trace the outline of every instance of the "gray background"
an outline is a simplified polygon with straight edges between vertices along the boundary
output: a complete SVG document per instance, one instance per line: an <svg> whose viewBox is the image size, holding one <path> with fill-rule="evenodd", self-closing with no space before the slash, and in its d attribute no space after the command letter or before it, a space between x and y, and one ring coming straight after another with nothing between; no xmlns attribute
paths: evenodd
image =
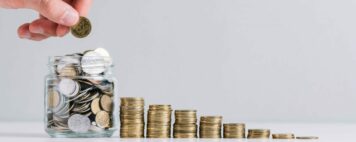
<svg viewBox="0 0 356 142"><path fill-rule="evenodd" d="M71 34L61 39L55 38L42 42L36 42L18 39L16 33L17 28L20 24L33 20L38 14L29 10L0 10L0 116L0 120L7 121L23 120L40 121L43 116L43 101L44 77L47 73L47 57L53 55L61 55L95 48L100 46L108 49L112 55L116 65L114 72L120 82L119 96L144 96L147 103L170 103L175 108L197 108L200 114L212 115L219 114L224 116L226 122L245 122L249 121L276 122L356 122L356 46L356 2L351 0L231 0L114 0L96 0L89 17L93 24L93 31L90 37L83 39L75 39Z"/></svg>

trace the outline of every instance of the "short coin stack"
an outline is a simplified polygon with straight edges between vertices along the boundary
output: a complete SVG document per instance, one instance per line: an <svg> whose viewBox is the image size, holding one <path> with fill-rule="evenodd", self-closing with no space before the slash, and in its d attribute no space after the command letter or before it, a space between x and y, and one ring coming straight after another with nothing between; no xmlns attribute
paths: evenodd
<svg viewBox="0 0 356 142"><path fill-rule="evenodd" d="M175 110L175 122L174 126L173 133L174 138L197 138L197 119L196 110Z"/></svg>
<svg viewBox="0 0 356 142"><path fill-rule="evenodd" d="M149 108L147 118L147 136L145 137L152 138L170 138L171 136L171 114L172 110L170 105L149 105Z"/></svg>
<svg viewBox="0 0 356 142"><path fill-rule="evenodd" d="M269 139L270 135L270 130L268 129L249 129L248 132L248 138L251 139Z"/></svg>
<svg viewBox="0 0 356 142"><path fill-rule="evenodd" d="M221 130L222 120L222 116L201 116L200 121L200 127L199 132L200 138L221 138Z"/></svg>
<svg viewBox="0 0 356 142"><path fill-rule="evenodd" d="M123 97L122 99L121 97L120 114L120 119L121 123L120 130L120 137L123 138L143 138L144 136L144 125L145 127L144 118L144 100L143 98Z"/></svg>
<svg viewBox="0 0 356 142"><path fill-rule="evenodd" d="M286 133L282 134L272 134L272 138L275 139L295 139L295 138L294 134L290 133Z"/></svg>
<svg viewBox="0 0 356 142"><path fill-rule="evenodd" d="M297 136L296 139L309 140L315 140L320 138L316 136L315 136Z"/></svg>
<svg viewBox="0 0 356 142"><path fill-rule="evenodd" d="M227 124L223 124L223 134L224 138L243 138L247 137L245 135L245 124L243 123L225 123Z"/></svg>

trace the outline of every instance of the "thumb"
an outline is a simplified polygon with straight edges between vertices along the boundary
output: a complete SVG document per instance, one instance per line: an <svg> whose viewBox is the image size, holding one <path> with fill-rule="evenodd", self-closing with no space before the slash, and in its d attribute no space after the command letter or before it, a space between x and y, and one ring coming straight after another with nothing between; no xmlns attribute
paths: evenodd
<svg viewBox="0 0 356 142"><path fill-rule="evenodd" d="M19 0L22 1L22 8L28 8L33 9L37 11L42 15L48 19L56 23L67 26L72 26L76 24L79 20L79 15L78 13L72 6L65 2L61 0Z"/></svg>

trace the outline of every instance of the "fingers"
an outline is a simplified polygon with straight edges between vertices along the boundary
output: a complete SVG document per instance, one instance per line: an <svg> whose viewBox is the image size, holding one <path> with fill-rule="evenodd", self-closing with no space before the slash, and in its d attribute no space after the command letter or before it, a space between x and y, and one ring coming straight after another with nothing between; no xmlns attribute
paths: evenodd
<svg viewBox="0 0 356 142"><path fill-rule="evenodd" d="M92 0L74 0L73 3L73 5L72 5L78 12L80 16L87 16L92 3Z"/></svg>
<svg viewBox="0 0 356 142"><path fill-rule="evenodd" d="M47 19L41 18L32 22L29 27L29 31L32 33L41 34L47 36L57 36L57 30L58 24L55 23Z"/></svg>
<svg viewBox="0 0 356 142"><path fill-rule="evenodd" d="M72 6L65 2L61 0L20 0L18 1L23 1L23 8L30 8L35 10L48 19L56 23L67 26L72 26L76 24L79 20L79 15L78 13Z"/></svg>
<svg viewBox="0 0 356 142"><path fill-rule="evenodd" d="M19 37L22 38L33 40L38 41L40 41L49 37L41 34L32 33L29 31L30 25L31 24L27 23L19 27L18 32Z"/></svg>
<svg viewBox="0 0 356 142"><path fill-rule="evenodd" d="M60 25L59 24L56 31L57 35L58 36L62 37L65 36L70 30L70 28L66 26Z"/></svg>

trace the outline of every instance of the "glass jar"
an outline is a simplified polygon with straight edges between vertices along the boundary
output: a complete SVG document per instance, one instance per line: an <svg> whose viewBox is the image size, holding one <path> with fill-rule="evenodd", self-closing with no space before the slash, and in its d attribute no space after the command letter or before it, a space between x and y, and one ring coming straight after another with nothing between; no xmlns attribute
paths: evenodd
<svg viewBox="0 0 356 142"><path fill-rule="evenodd" d="M45 120L45 131L52 137L110 137L117 129L118 117L116 107L118 98L116 94L117 86L116 79L112 76L111 71L113 66L110 57L100 55L95 53L90 53L94 51L87 51L82 54L80 53L63 56L50 57L49 62L49 68L50 72L45 79Z"/></svg>

